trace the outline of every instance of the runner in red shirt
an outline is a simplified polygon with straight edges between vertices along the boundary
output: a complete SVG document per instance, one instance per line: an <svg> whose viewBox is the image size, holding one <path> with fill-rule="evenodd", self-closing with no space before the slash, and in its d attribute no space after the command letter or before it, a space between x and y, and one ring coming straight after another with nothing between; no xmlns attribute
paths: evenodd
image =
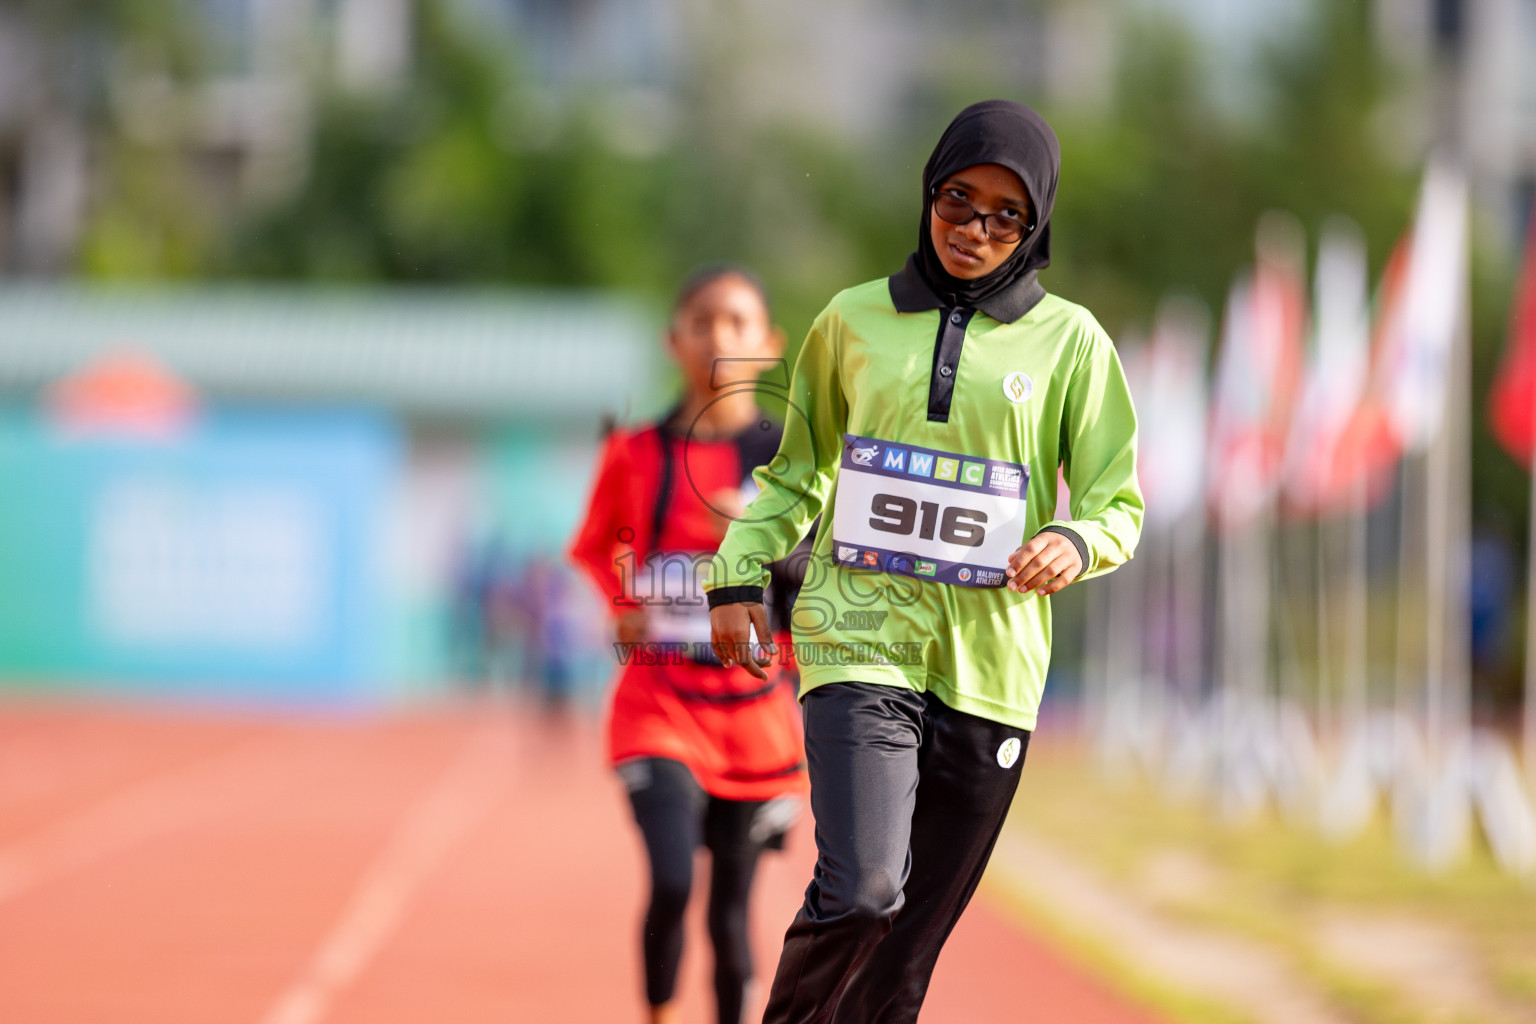
<svg viewBox="0 0 1536 1024"><path fill-rule="evenodd" d="M740 267L716 266L696 272L679 291L667 340L686 382L682 401L655 424L609 434L585 519L569 553L593 580L613 611L622 667L608 720L609 757L624 781L648 852L651 888L642 941L651 1024L676 1021L674 995L696 847L711 849L709 927L716 954L715 985L720 1024L739 1024L751 968L747 923L748 895L758 855L766 848L779 848L806 788L802 739L792 670L773 674L765 682L739 666L723 668L710 650L708 610L696 568L715 552L728 524L750 498L752 469L774 457L782 430L757 407L752 379L780 359L784 335L771 324L765 291L754 275ZM775 575L780 620L775 627L787 639L791 576L783 569Z"/></svg>

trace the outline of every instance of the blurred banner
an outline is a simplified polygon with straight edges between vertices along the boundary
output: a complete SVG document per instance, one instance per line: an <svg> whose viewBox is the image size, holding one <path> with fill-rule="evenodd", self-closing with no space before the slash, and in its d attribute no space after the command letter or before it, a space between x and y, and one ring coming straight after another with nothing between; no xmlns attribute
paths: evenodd
<svg viewBox="0 0 1536 1024"><path fill-rule="evenodd" d="M389 419L368 412L286 411L215 413L173 437L71 437L54 424L13 413L0 420L0 562L0 673L20 679L77 681L211 695L356 698L376 689L385 669L378 641L387 627L381 556L383 519L401 463L401 437Z"/></svg>
<svg viewBox="0 0 1536 1024"><path fill-rule="evenodd" d="M591 597L562 563L561 547L581 505L604 418L644 413L665 400L655 328L644 307L619 295L500 289L100 288L16 285L0 288L0 381L11 397L0 409L0 674L12 686L84 687L219 697L332 702L382 699L458 686L531 685L558 699L596 692L605 682L612 662Z"/></svg>

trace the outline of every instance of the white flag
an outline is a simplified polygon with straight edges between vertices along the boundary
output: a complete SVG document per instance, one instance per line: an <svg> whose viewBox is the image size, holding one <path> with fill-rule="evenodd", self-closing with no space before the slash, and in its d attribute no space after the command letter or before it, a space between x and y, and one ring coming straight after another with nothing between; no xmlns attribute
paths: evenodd
<svg viewBox="0 0 1536 1024"><path fill-rule="evenodd" d="M1423 450L1438 431L1444 412L1450 350L1464 312L1468 249L1468 187L1463 173L1447 161L1432 159L1425 173L1411 235L1402 299L1382 310L1381 382L1390 423L1404 451Z"/></svg>
<svg viewBox="0 0 1536 1024"><path fill-rule="evenodd" d="M1149 522L1173 523L1198 510L1204 486L1206 434L1206 356L1209 315L1204 306L1195 300L1175 295L1162 301L1151 338L1142 355L1145 396L1138 396L1138 416L1141 438L1137 470L1147 498Z"/></svg>

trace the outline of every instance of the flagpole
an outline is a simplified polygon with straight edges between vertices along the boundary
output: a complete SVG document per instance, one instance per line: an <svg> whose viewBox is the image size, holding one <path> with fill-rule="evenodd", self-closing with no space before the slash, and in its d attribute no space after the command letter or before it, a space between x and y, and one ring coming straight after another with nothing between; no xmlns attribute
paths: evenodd
<svg viewBox="0 0 1536 1024"><path fill-rule="evenodd" d="M1277 740L1280 717L1277 712L1283 679L1273 671L1272 651L1276 634L1272 623L1278 576L1275 566L1276 544L1276 503L1272 494L1263 501L1249 532L1251 551L1249 557L1253 570L1249 575L1250 584L1248 672L1256 701L1252 709L1259 727L1268 733L1266 740ZM1251 747L1246 751L1251 758L1261 753Z"/></svg>
<svg viewBox="0 0 1536 1024"><path fill-rule="evenodd" d="M1523 698L1523 724L1522 735L1524 768L1532 787L1536 792L1536 450L1533 450L1531 469L1531 501L1529 513L1527 561L1528 565L1526 601L1526 633ZM1536 403L1532 404L1532 418L1536 421Z"/></svg>
<svg viewBox="0 0 1536 1024"><path fill-rule="evenodd" d="M1084 733L1091 745L1102 753L1102 749L1107 746L1107 701L1109 665L1108 642L1109 628L1106 586L1114 583L1111 578L1102 585L1087 588L1085 601L1087 614L1083 635L1084 647L1083 692L1082 696Z"/></svg>
<svg viewBox="0 0 1536 1024"><path fill-rule="evenodd" d="M1139 616L1143 587L1140 579L1142 567L1133 560L1113 575L1107 590L1108 605L1106 647L1106 691L1104 697L1104 710L1107 716L1106 738L1110 741L1105 753L1108 765L1117 770L1124 770L1127 754L1139 756L1144 696L1141 655L1145 634L1144 625Z"/></svg>
<svg viewBox="0 0 1536 1024"><path fill-rule="evenodd" d="M1176 676L1179 686L1182 710L1189 711L1199 706L1204 676L1202 657L1205 635L1206 540L1203 516L1192 515L1178 528L1179 556L1174 571L1177 588L1177 620L1180 624L1175 651L1177 661Z"/></svg>
<svg viewBox="0 0 1536 1024"><path fill-rule="evenodd" d="M1348 515L1349 544L1345 640L1346 644L1343 720L1346 735L1352 737L1365 721L1369 705L1368 655L1368 590L1369 572L1366 479L1363 471L1352 481Z"/></svg>
<svg viewBox="0 0 1536 1024"><path fill-rule="evenodd" d="M1447 394L1443 420L1429 447L1422 497L1425 503L1425 633L1423 706L1425 739L1429 763L1438 768L1445 751L1444 742L1447 730L1446 711L1449 672L1450 606L1447 589L1450 584L1449 559L1450 554L1455 480L1451 462L1453 454L1454 395ZM1450 377L1457 377L1459 368L1455 362L1448 368ZM1449 379L1446 383L1448 393L1457 390ZM1453 352L1450 357L1454 362L1459 357Z"/></svg>
<svg viewBox="0 0 1536 1024"><path fill-rule="evenodd" d="M1418 497L1420 489L1418 485L1420 455L1410 452L1403 455L1399 477L1399 554L1396 584L1397 594L1396 655L1393 705L1394 771L1402 769L1407 738L1402 731L1415 723L1413 692L1415 688L1413 638L1416 628L1413 615L1414 601L1411 596L1418 587L1419 548L1415 541L1419 532ZM1399 785L1408 780L1396 777L1394 784Z"/></svg>
<svg viewBox="0 0 1536 1024"><path fill-rule="evenodd" d="M1450 614L1447 621L1446 645L1450 660L1447 681L1451 703L1445 712L1453 743L1470 737L1472 722L1471 624L1470 617L1472 485L1471 473L1472 359L1471 317L1471 259L1469 253L1461 269L1459 313L1454 337L1445 426L1449 444L1447 500L1449 536L1445 571Z"/></svg>
<svg viewBox="0 0 1536 1024"><path fill-rule="evenodd" d="M1447 359L1443 416L1428 451L1426 491L1426 667L1425 714L1431 764L1439 764L1454 740L1460 739L1470 724L1470 701L1468 595L1470 548L1470 426L1470 334L1467 271L1465 265L1455 286L1462 292Z"/></svg>
<svg viewBox="0 0 1536 1024"><path fill-rule="evenodd" d="M1329 532L1326 528L1326 520L1320 511L1314 523L1316 618L1314 715L1318 737L1331 737L1336 724L1329 713L1332 688L1328 685L1332 677L1330 659L1328 600L1328 548Z"/></svg>
<svg viewBox="0 0 1536 1024"><path fill-rule="evenodd" d="M1221 652L1220 713L1222 728L1218 743L1218 801L1229 816L1242 813L1242 787L1247 767L1242 758L1251 753L1251 745L1238 744L1238 731L1250 718L1263 686L1253 670L1253 611L1258 602L1252 599L1259 565L1255 565L1255 523L1238 525L1228 511L1224 509L1220 527Z"/></svg>
<svg viewBox="0 0 1536 1024"><path fill-rule="evenodd" d="M1303 580L1300 589L1295 586L1296 571L1287 571L1288 566L1307 570L1306 551L1295 550L1308 543L1310 531L1280 525L1280 506L1277 501L1273 506L1270 552L1272 609L1269 615L1271 644L1275 654L1274 671L1275 708L1293 707L1306 716L1311 709L1305 694L1302 641L1303 626L1291 600L1297 590L1306 593L1307 581Z"/></svg>

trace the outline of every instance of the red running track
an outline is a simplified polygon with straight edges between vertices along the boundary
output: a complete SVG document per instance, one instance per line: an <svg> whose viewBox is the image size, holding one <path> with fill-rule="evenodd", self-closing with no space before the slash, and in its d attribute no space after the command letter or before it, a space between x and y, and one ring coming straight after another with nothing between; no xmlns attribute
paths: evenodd
<svg viewBox="0 0 1536 1024"><path fill-rule="evenodd" d="M0 704L0 1020L10 1024L208 1024L394 1024L400 1022L611 1024L642 1020L637 942L642 897L640 850L620 788L602 764L596 726L586 720L551 722L500 705L340 717L223 714L13 700ZM1015 1020L1081 1024L1153 1024L1153 1016L1128 1004L987 902L983 892L958 926L939 964L923 1019L927 1023ZM759 976L771 971L782 932L798 903L813 860L809 822L803 822L785 854L766 859L754 897ZM681 990L686 1024L712 1022L701 920L693 919Z"/></svg>

